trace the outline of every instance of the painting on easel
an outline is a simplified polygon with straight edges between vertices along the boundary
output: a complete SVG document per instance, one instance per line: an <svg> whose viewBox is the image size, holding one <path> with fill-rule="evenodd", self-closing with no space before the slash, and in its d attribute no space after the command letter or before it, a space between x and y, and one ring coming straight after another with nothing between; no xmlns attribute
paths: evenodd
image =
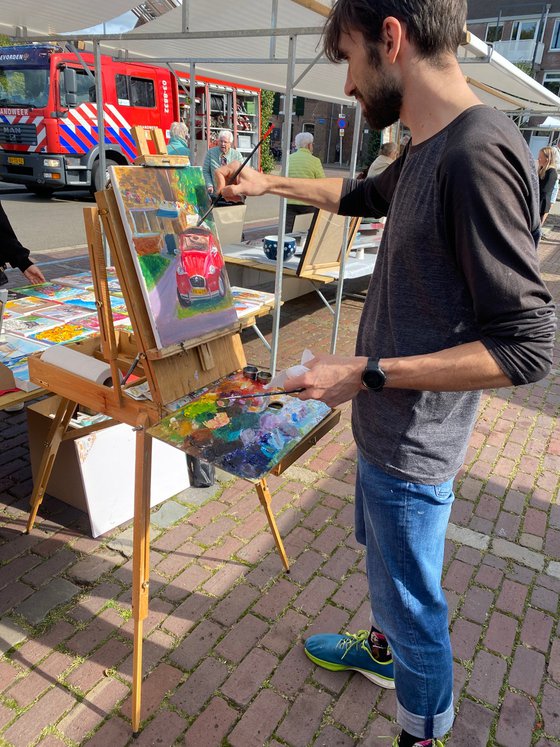
<svg viewBox="0 0 560 747"><path fill-rule="evenodd" d="M303 401L285 394L266 396L266 390L262 384L247 379L242 372L235 372L192 394L187 404L149 430L151 435L190 454L213 464L230 473L248 480L259 480L267 474L319 424L331 411L328 406L317 400ZM265 396L244 396L253 394Z"/></svg>
<svg viewBox="0 0 560 747"><path fill-rule="evenodd" d="M139 166L112 166L111 180L146 304L157 346L161 348L236 326L237 319L223 258L212 218L197 227L198 220L209 204L201 169L193 167L175 168L146 168Z"/></svg>

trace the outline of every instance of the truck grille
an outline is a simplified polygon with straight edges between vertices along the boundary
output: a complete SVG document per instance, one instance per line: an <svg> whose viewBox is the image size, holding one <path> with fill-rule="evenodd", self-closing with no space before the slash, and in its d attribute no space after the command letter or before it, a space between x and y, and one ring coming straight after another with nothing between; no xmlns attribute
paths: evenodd
<svg viewBox="0 0 560 747"><path fill-rule="evenodd" d="M14 144L37 145L37 137L36 126L33 124L0 124L0 143Z"/></svg>
<svg viewBox="0 0 560 747"><path fill-rule="evenodd" d="M203 276L197 275L193 275L190 279L191 286L194 288L204 288L206 284L205 282L205 278Z"/></svg>

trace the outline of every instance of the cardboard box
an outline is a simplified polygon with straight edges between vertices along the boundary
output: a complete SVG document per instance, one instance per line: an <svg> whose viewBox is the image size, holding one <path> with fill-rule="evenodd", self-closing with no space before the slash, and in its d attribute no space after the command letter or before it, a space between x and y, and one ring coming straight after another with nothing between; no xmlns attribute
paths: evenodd
<svg viewBox="0 0 560 747"><path fill-rule="evenodd" d="M47 488L46 493L89 514L93 538L98 536L133 518L134 507L135 434L129 425L116 424L85 436L80 435L81 428L74 428L75 438L63 441L60 446ZM190 486L185 456L181 451L153 439L151 498L152 507ZM36 479L48 434L61 398L54 396L28 406L27 413L30 455L33 479Z"/></svg>

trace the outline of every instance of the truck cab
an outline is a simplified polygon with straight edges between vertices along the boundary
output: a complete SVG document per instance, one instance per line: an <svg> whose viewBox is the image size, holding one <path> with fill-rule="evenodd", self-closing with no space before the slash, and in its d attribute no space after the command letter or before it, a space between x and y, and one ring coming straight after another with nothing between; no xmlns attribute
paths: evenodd
<svg viewBox="0 0 560 747"><path fill-rule="evenodd" d="M88 188L94 191L104 187L107 177L99 173L99 140L93 55L86 53L82 55L87 71L76 56L53 44L35 44L0 48L0 180L24 185L30 192L49 197L55 190ZM107 166L130 163L138 156L131 129L135 125L168 131L170 124L179 118L177 84L169 70L139 63L118 62L104 56L102 60L103 72L103 104Z"/></svg>

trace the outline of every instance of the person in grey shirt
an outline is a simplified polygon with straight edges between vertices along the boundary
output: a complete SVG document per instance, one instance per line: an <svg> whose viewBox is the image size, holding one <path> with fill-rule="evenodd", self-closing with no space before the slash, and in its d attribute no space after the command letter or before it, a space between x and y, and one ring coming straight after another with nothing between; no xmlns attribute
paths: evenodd
<svg viewBox="0 0 560 747"><path fill-rule="evenodd" d="M358 449L355 522L357 540L365 545L371 608L371 629L343 635L314 634L305 642L305 652L316 664L332 671L355 670L381 686L397 690L397 720L403 730L393 743L402 747L436 745L453 724L453 665L445 598L441 585L445 535L453 499L453 480L462 463L473 425L482 388L528 384L544 377L550 371L555 330L555 308L539 273L537 246L539 235L538 184L533 158L516 126L504 115L483 105L467 85L456 58L466 19L466 0L337 0L327 22L324 37L327 57L348 63L345 93L358 99L371 126L380 130L400 118L412 135L402 155L380 175L372 179L293 180L244 169L233 186L224 187L235 166L218 170L218 178L228 198L268 193L307 200L318 207L346 215L388 216L360 324L355 357L319 355L308 364L309 371L284 382L287 389L305 388L299 397L321 399L333 407L352 399L352 426Z"/></svg>

